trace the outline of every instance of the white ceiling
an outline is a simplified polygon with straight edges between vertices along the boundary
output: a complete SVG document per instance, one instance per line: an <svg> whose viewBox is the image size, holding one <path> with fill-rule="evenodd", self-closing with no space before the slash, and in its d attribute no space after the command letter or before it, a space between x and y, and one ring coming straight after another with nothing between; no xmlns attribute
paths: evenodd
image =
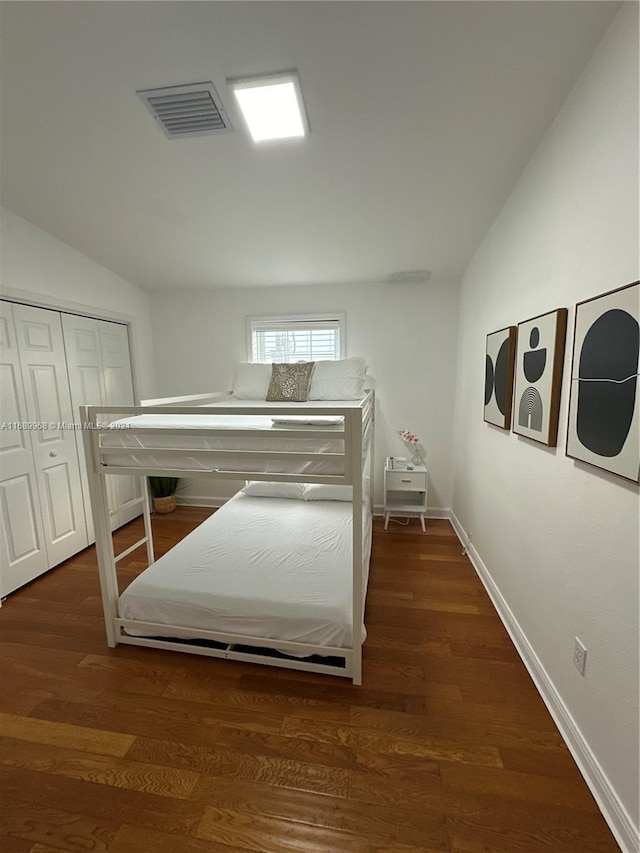
<svg viewBox="0 0 640 853"><path fill-rule="evenodd" d="M148 289L386 280L394 272L427 268L435 275L460 275L617 10L617 2L479 2L2 2L2 204L130 281ZM248 137L224 79L298 68L312 131L307 139L256 146ZM136 95L137 89L212 80L236 129L234 133L169 141Z"/></svg>

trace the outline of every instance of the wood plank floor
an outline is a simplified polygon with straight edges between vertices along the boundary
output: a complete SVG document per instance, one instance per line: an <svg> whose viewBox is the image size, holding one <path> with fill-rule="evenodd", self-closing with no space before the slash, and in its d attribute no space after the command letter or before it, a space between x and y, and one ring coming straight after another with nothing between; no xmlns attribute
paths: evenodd
<svg viewBox="0 0 640 853"><path fill-rule="evenodd" d="M91 548L9 597L0 611L0 847L3 853L51 853L55 851L108 851L112 853L360 853L605 853L619 850L448 522L432 519L424 536L416 521L384 531L376 519L367 612L367 637L362 688L338 678L127 646L109 650L105 642L94 553ZM162 553L205 518L210 510L183 507L155 522L157 550ZM141 568L138 551L122 562L122 584L126 584ZM116 535L121 547L137 539L142 525L135 521Z"/></svg>

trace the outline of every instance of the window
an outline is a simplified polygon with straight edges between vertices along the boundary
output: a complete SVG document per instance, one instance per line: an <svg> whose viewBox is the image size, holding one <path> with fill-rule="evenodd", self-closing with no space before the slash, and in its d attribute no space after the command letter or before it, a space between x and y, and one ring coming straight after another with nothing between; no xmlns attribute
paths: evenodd
<svg viewBox="0 0 640 853"><path fill-rule="evenodd" d="M248 322L249 352L251 361L263 363L290 363L304 361L340 360L344 353L344 315L335 314L328 316L249 317Z"/></svg>

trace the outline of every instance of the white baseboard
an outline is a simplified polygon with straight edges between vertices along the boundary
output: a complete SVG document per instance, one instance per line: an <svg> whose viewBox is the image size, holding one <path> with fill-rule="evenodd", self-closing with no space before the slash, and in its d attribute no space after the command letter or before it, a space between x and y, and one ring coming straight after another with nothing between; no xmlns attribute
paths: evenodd
<svg viewBox="0 0 640 853"><path fill-rule="evenodd" d="M450 519L452 510L450 508L446 508L428 507L426 514L428 518L439 518Z"/></svg>
<svg viewBox="0 0 640 853"><path fill-rule="evenodd" d="M480 579L487 591L502 621L580 770L615 838L624 853L640 853L640 832L634 823L552 681L488 570L474 547L469 540L453 510L450 514L450 520Z"/></svg>
<svg viewBox="0 0 640 853"><path fill-rule="evenodd" d="M218 508L222 506L225 502L229 500L229 497L194 496L180 496L176 499L178 505L202 507L211 507Z"/></svg>

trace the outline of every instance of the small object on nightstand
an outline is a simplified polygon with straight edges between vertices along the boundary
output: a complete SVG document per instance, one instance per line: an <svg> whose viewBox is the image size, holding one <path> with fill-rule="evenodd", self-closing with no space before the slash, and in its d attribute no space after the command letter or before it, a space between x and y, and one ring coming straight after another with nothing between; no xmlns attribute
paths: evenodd
<svg viewBox="0 0 640 853"><path fill-rule="evenodd" d="M387 457L386 466L388 470L408 470L409 466L406 457L394 457L390 456L392 457Z"/></svg>
<svg viewBox="0 0 640 853"><path fill-rule="evenodd" d="M406 468L401 471L386 464L384 474L384 508L385 520L384 527L386 531L390 516L416 517L420 519L423 532L426 532L425 520L427 503L428 479L428 471L424 465L414 465L412 469Z"/></svg>

